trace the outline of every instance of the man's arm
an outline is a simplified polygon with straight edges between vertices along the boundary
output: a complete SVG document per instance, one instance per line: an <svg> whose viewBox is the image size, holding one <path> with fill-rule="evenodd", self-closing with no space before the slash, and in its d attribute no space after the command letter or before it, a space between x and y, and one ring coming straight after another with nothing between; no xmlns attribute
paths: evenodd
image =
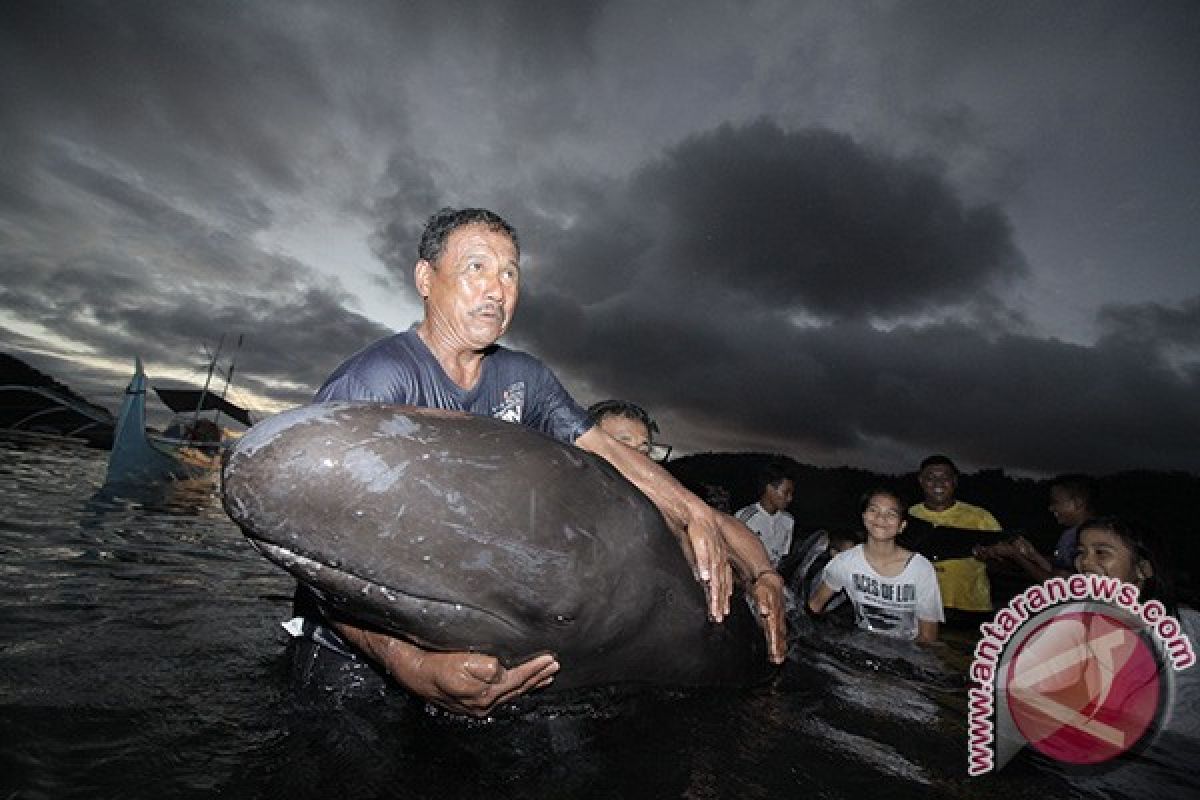
<svg viewBox="0 0 1200 800"><path fill-rule="evenodd" d="M918 631L916 639L917 643L929 644L937 642L938 638L939 624L937 620L917 619L917 625Z"/></svg>
<svg viewBox="0 0 1200 800"><path fill-rule="evenodd" d="M341 620L332 624L341 635L380 665L399 683L409 690L452 712L479 717L486 716L493 708L535 688L540 688L551 683L560 666L551 655L539 656L508 670L494 657L479 653L426 651L402 639L357 627Z"/></svg>
<svg viewBox="0 0 1200 800"><path fill-rule="evenodd" d="M1015 560L1035 581L1043 581L1060 573L1046 558L1042 556L1032 544L1023 536L1017 536L1012 542Z"/></svg>
<svg viewBox="0 0 1200 800"><path fill-rule="evenodd" d="M722 534L729 549L731 561L739 574L743 585L754 600L759 616L759 621L767 641L769 661L776 664L782 663L787 653L786 605L783 579L770 563L769 556L761 540L746 525L730 515L720 513L718 517Z"/></svg>
<svg viewBox="0 0 1200 800"><path fill-rule="evenodd" d="M1007 559L1019 566L1032 579L1039 582L1044 581L1056 575L1066 576L1072 573L1057 569L1037 551L1035 547L1023 536L1018 536L1011 540L977 547L975 556L981 560L996 559Z"/></svg>
<svg viewBox="0 0 1200 800"><path fill-rule="evenodd" d="M732 589L732 572L728 558L728 548L722 532L718 513L678 483L665 469L640 453L618 442L597 427L592 427L576 439L576 445L605 459L650 499L663 515L672 531L678 535L698 580L704 585L708 600L710 617L715 621L722 621L729 610L729 600Z"/></svg>
<svg viewBox="0 0 1200 800"><path fill-rule="evenodd" d="M822 581L807 602L807 607L810 612L814 614L821 614L830 600L837 591L828 584Z"/></svg>

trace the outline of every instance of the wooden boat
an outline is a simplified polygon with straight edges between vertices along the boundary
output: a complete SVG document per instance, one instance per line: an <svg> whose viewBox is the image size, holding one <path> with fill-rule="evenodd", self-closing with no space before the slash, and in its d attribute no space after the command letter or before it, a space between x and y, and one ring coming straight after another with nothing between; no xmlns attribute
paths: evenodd
<svg viewBox="0 0 1200 800"><path fill-rule="evenodd" d="M168 408L180 415L159 435L146 429L146 400L148 383L140 357L135 359L135 370L127 389L117 421L104 485L143 485L165 481L215 478L226 444L239 434L218 424L217 419L223 414L249 428L253 423L250 413L220 396L208 390L216 360L215 355L209 367L209 376L203 389L155 389L156 393ZM215 411L213 419L200 416L203 411Z"/></svg>

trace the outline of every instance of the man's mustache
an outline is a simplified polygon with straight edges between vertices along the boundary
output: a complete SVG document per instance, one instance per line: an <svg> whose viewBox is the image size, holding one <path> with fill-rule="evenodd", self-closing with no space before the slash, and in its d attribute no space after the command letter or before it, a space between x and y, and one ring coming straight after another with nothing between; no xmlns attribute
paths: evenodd
<svg viewBox="0 0 1200 800"><path fill-rule="evenodd" d="M507 315L503 306L492 302L486 302L470 310L469 314L472 316L489 315L493 315L499 318L500 323L503 324L506 320Z"/></svg>

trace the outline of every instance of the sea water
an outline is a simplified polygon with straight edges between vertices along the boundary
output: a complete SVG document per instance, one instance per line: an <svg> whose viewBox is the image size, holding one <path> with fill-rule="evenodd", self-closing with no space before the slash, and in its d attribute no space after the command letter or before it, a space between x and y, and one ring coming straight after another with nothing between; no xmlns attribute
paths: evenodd
<svg viewBox="0 0 1200 800"><path fill-rule="evenodd" d="M106 453L69 445L0 442L0 798L184 798L188 797L609 798L1039 798L1109 796L1112 792L1081 784L1054 764L1027 752L997 773L976 779L966 776L965 674L971 642L960 634L933 650L795 621L797 637L788 664L774 684L751 691L602 693L572 704L485 721L455 719L395 693L381 698L347 698L328 693L297 694L289 685L283 651L293 582L254 551L223 513L214 483L175 484L150 492L101 492Z"/></svg>

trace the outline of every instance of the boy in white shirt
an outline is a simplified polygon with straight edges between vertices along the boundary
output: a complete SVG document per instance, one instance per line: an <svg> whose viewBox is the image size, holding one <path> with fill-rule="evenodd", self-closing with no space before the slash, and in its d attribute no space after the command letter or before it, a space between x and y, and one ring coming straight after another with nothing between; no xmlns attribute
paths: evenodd
<svg viewBox="0 0 1200 800"><path fill-rule="evenodd" d="M783 463L771 462L764 469L759 483L760 495L759 501L744 507L735 514L736 518L747 526L761 539L773 566L778 569L783 557L787 555L791 547L795 520L786 510L794 498L795 484Z"/></svg>

